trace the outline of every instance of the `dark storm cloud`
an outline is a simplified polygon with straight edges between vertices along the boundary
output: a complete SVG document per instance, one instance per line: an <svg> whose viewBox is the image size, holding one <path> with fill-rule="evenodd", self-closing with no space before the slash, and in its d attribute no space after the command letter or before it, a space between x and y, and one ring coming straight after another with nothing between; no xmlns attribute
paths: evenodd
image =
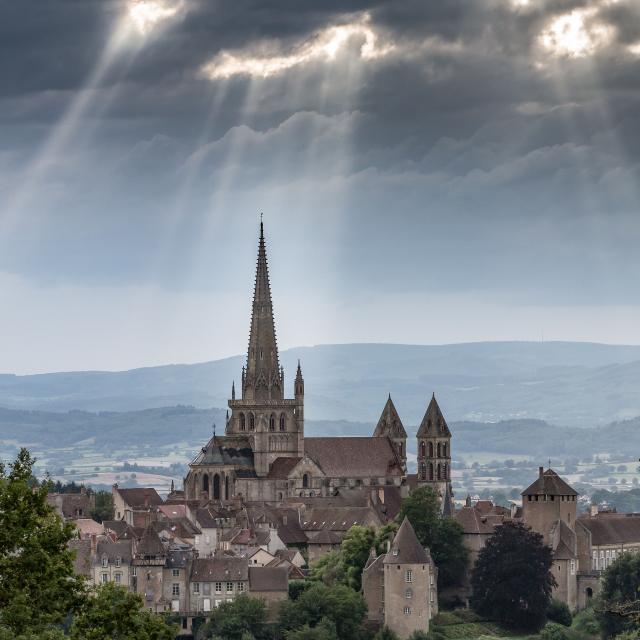
<svg viewBox="0 0 640 640"><path fill-rule="evenodd" d="M132 60L121 57L99 83L100 98L91 104L80 126L91 128L91 148L53 159L41 194L20 229L21 243L8 236L0 243L0 270L88 282L178 281L188 273L190 248L206 235L207 220L257 210L257 206L288 207L305 223L317 220L318 211L345 220L337 243L343 287L384 286L395 289L502 291L554 301L627 300L640 294L629 286L640 274L634 252L640 237L636 214L639 152L638 57L626 48L638 41L638 6L631 0L610 4L585 0L537 1L516 9L506 0L271 2L238 2L185 2L187 10L149 41ZM0 156L0 184L12 185L52 123L56 122L89 76L124 5L117 1L5 2L0 27L0 132L5 143ZM332 62L312 60L254 84L245 76L213 81L203 76L202 67L220 53L289 55L324 28L359 20L365 10L380 43L396 47L386 56L353 63L362 42L357 39ZM553 18L585 7L612 30L610 41L590 56L545 58L538 37ZM159 232L176 209L184 213L169 245L173 251L160 268L151 260L160 245ZM176 203L186 180L190 186L181 203ZM220 205L215 193L225 188L228 193ZM223 260L223 247L211 261Z"/></svg>

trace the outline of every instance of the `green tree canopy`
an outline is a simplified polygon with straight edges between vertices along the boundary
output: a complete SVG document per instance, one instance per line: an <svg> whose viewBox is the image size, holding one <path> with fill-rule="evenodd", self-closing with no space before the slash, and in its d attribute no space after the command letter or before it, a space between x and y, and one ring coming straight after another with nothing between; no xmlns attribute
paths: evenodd
<svg viewBox="0 0 640 640"><path fill-rule="evenodd" d="M323 619L331 621L335 626L338 640L352 640L357 637L360 632L366 611L366 605L361 594L346 586L338 584L331 586L318 583L302 593L296 601L286 601L282 603L279 618L279 625L284 632L298 630L306 626L310 628L316 628Z"/></svg>
<svg viewBox="0 0 640 640"><path fill-rule="evenodd" d="M48 489L47 483L38 485L32 474L34 460L26 449L22 449L8 470L0 463L0 628L17 636L28 633L38 633L59 622L80 605L85 589L84 580L74 574L74 552L68 548L68 542L76 536L74 525L63 522L46 500Z"/></svg>
<svg viewBox="0 0 640 640"><path fill-rule="evenodd" d="M640 627L640 555L629 553L623 553L605 571L601 579L600 604L596 609L598 621L600 625L603 636L609 638Z"/></svg>
<svg viewBox="0 0 640 640"><path fill-rule="evenodd" d="M299 629L293 630L286 633L286 640L338 640L335 622L324 617L315 627L310 627L309 625L305 625Z"/></svg>
<svg viewBox="0 0 640 640"><path fill-rule="evenodd" d="M221 603L213 612L209 621L199 630L197 635L198 639L219 638L226 640L245 640L249 639L262 640L270 637L270 633L266 623L266 605L262 600L249 597L245 594L241 594L232 601Z"/></svg>
<svg viewBox="0 0 640 640"><path fill-rule="evenodd" d="M400 512L397 519L400 523L405 516L409 519L421 544L429 549L438 569L438 584L440 588L460 584L468 562L468 551L463 541L463 531L461 526L453 519L441 517L439 499L435 492L429 487L420 487L412 491L402 502Z"/></svg>
<svg viewBox="0 0 640 640"><path fill-rule="evenodd" d="M123 587L110 582L97 588L92 596L88 598L73 622L70 631L70 640L174 640L178 628L168 625L162 617L148 612L142 609L143 601L139 595L128 591Z"/></svg>
<svg viewBox="0 0 640 640"><path fill-rule="evenodd" d="M472 575L472 585L473 591L472 606L481 615L497 620L510 627L530 631L537 631L544 625L555 581L550 571L552 564L552 550L543 544L543 537L520 523L508 522L499 526L481 551Z"/></svg>

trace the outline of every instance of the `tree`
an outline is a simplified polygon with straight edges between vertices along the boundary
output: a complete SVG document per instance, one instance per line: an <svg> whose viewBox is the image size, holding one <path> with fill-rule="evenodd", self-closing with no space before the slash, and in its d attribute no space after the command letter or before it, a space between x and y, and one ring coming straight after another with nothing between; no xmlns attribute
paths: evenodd
<svg viewBox="0 0 640 640"><path fill-rule="evenodd" d="M289 631L286 635L286 640L338 640L335 622L324 617L315 627L310 627L309 625L305 625L299 629Z"/></svg>
<svg viewBox="0 0 640 640"><path fill-rule="evenodd" d="M389 627L385 626L378 631L374 637L374 640L399 640L399 639L396 633L392 631Z"/></svg>
<svg viewBox="0 0 640 640"><path fill-rule="evenodd" d="M0 463L0 577L0 627L16 636L30 632L38 633L60 622L81 604L85 589L84 580L74 574L74 552L68 548L68 542L76 536L74 525L62 521L53 508L47 503L48 483L38 484L32 474L34 460L26 449L22 449L8 470Z"/></svg>
<svg viewBox="0 0 640 640"><path fill-rule="evenodd" d="M123 586L108 583L97 588L87 600L74 620L69 633L70 640L173 640L177 632L177 628L167 624L163 618L142 609L143 601L140 595L127 591Z"/></svg>
<svg viewBox="0 0 640 640"><path fill-rule="evenodd" d="M553 599L550 604L547 613L548 620L569 627L572 623L572 616L567 604L559 600Z"/></svg>
<svg viewBox="0 0 640 640"><path fill-rule="evenodd" d="M96 492L95 497L95 507L90 514L92 518L101 523L105 520L112 520L114 517L114 508L113 497L110 492L101 490Z"/></svg>
<svg viewBox="0 0 640 640"><path fill-rule="evenodd" d="M309 576L312 581L319 581L327 585L333 585L345 582L345 567L341 551L337 550L328 553L321 557L316 563L312 565Z"/></svg>
<svg viewBox="0 0 640 640"><path fill-rule="evenodd" d="M398 518L401 523L405 516L409 519L421 544L429 549L438 569L438 586L442 588L460 583L466 569L468 561L468 551L463 541L463 529L454 519L440 517L439 498L430 487L419 487L403 500Z"/></svg>
<svg viewBox="0 0 640 640"><path fill-rule="evenodd" d="M209 622L202 627L198 633L198 639L213 638L224 638L224 640L244 640L248 638L258 640L270 637L266 625L266 606L263 600L252 598L242 593L232 601L224 602L217 607L212 614Z"/></svg>
<svg viewBox="0 0 640 640"><path fill-rule="evenodd" d="M305 625L311 628L316 627L324 619L332 621L335 625L338 640L350 640L359 634L366 611L366 605L361 594L346 586L342 585L327 586L321 583L317 583L301 594L297 601L286 601L282 603L279 616L279 625L284 632L302 629Z"/></svg>
<svg viewBox="0 0 640 640"><path fill-rule="evenodd" d="M596 610L596 614L602 633L605 638L613 637L640 626L640 611L638 605L638 593L640 589L640 556L632 553L623 553L606 569L602 577L600 596L601 604Z"/></svg>
<svg viewBox="0 0 640 640"><path fill-rule="evenodd" d="M378 555L386 553L387 547L387 543L391 543L399 527L398 522L391 522L378 529L374 542L374 546Z"/></svg>
<svg viewBox="0 0 640 640"><path fill-rule="evenodd" d="M361 578L363 569L369 557L371 550L374 545L375 533L372 527L352 526L347 532L341 543L341 552L342 558L345 568L345 576L346 584L358 592L361 587Z"/></svg>
<svg viewBox="0 0 640 640"><path fill-rule="evenodd" d="M521 523L507 522L499 526L481 551L472 575L472 606L481 615L500 621L507 626L528 631L537 631L544 625L553 587L556 583L550 571L552 564L552 550L544 544L542 536L531 530Z"/></svg>

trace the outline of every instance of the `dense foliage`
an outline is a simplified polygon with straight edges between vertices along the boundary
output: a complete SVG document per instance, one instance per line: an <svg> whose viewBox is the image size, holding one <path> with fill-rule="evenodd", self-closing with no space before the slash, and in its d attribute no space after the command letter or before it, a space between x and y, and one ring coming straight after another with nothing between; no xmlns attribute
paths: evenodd
<svg viewBox="0 0 640 640"><path fill-rule="evenodd" d="M601 604L597 608L597 616L603 636L607 638L614 637L627 631L636 630L640 631L640 554L624 553L615 560L605 571L602 577L600 596Z"/></svg>
<svg viewBox="0 0 640 640"><path fill-rule="evenodd" d="M567 604L554 598L551 602L547 611L547 617L550 621L569 627L572 623L572 616Z"/></svg>
<svg viewBox="0 0 640 640"><path fill-rule="evenodd" d="M197 635L198 639L220 638L226 640L265 640L272 636L266 622L266 606L262 600L251 598L244 594L240 594L235 600L221 603L213 612L209 621L201 627Z"/></svg>
<svg viewBox="0 0 640 640"><path fill-rule="evenodd" d="M0 463L0 577L0 627L17 635L30 631L39 632L63 620L68 613L78 608L84 595L84 581L74 574L74 553L67 546L69 541L75 537L75 527L71 524L64 524L55 511L47 502L47 484L37 485L32 474L33 460L26 449L22 449L8 471Z"/></svg>
<svg viewBox="0 0 640 640"><path fill-rule="evenodd" d="M498 527L481 551L472 575L472 585L473 591L472 606L480 614L499 621L507 626L528 631L537 631L544 625L555 581L550 571L552 564L552 550L543 543L542 535L532 531L521 523L508 522Z"/></svg>
<svg viewBox="0 0 640 640"><path fill-rule="evenodd" d="M400 513L397 520L401 521L406 516L412 525L419 540L422 545L429 548L432 556L438 568L438 585L440 589L460 583L467 567L468 559L468 551L463 542L463 529L453 518L440 518L440 509L438 497L430 487L422 487L412 491L402 502Z"/></svg>

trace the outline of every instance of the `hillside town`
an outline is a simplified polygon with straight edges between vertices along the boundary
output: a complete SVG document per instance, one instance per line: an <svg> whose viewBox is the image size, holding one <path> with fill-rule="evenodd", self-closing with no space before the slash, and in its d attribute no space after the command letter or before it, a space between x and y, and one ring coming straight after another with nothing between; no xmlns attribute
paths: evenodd
<svg viewBox="0 0 640 640"><path fill-rule="evenodd" d="M49 494L48 500L62 518L76 525L75 570L95 585L116 584L138 594L148 612L174 614L184 634L193 632L195 621L205 619L222 604L244 594L265 601L271 619L275 619L280 603L288 599L291 582L308 580L310 569L339 548L354 526L380 531L398 520L404 500L423 487L437 495L439 517L457 522L469 557L460 583L438 589L438 574L448 567L437 565L429 549L421 545L410 520L404 517L379 553L373 547L362 572L361 591L367 606L367 622L372 629L388 628L403 640L416 632L427 632L443 601L468 607L472 596L471 571L488 541L505 523L521 523L539 535L552 552L553 598L566 604L571 613L586 609L600 591L602 574L623 552L640 550L640 513L578 512L578 493L551 468L542 468L509 509L487 500L456 500L449 480L455 439L433 393L426 403L424 417L415 435L418 453L416 474L407 472L407 433L389 394L371 437L304 437L304 385L302 363L298 363L291 399L285 397L285 373L279 363L263 224L261 225L247 362L240 375L239 394L233 381L224 435L215 434L194 456L183 484L162 497L155 489L112 487L113 517L99 522L91 518L95 498L91 492Z"/></svg>

